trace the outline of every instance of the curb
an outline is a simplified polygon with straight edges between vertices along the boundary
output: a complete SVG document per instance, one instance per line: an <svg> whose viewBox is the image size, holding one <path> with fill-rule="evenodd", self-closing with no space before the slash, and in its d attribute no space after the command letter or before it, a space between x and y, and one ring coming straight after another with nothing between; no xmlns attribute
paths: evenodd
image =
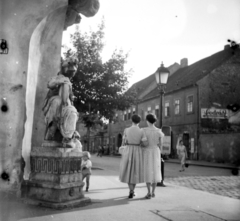
<svg viewBox="0 0 240 221"><path fill-rule="evenodd" d="M190 165L197 166L206 167L221 168L225 169L240 170L240 166L230 165L217 164L213 164L209 163L209 165L206 161L206 163L196 162L188 160L189 161L187 161L190 167ZM168 163L172 163L179 164L179 161L175 160L167 159L169 160L164 160L164 162ZM104 157L114 157L121 158L121 157L120 153L119 155L117 154L113 154L115 155L104 155Z"/></svg>
<svg viewBox="0 0 240 221"><path fill-rule="evenodd" d="M90 169L95 170L105 170L103 168L97 167L93 167Z"/></svg>
<svg viewBox="0 0 240 221"><path fill-rule="evenodd" d="M188 164L191 165L197 166L208 167L220 168L227 169L236 169L240 170L240 167L232 165L222 165L214 164L216 165L208 164L200 163L196 162L195 164L195 162L187 161ZM164 162L171 163L179 164L179 162L175 161L168 160L164 160Z"/></svg>

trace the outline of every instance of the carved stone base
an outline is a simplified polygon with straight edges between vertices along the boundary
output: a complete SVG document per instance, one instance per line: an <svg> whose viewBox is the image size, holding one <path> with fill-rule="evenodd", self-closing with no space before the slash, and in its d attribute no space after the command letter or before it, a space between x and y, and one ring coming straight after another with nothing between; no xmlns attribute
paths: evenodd
<svg viewBox="0 0 240 221"><path fill-rule="evenodd" d="M58 185L49 183L39 182L24 181L22 185L23 194L24 193L28 194L24 196L26 196L30 198L35 199L52 202L56 202L58 203L73 200L79 199L84 197L82 190L83 185L85 185L80 182L65 184Z"/></svg>
<svg viewBox="0 0 240 221"><path fill-rule="evenodd" d="M82 157L82 153L76 152L66 152L65 148L59 148L53 147L50 145L47 147L35 147L33 148L30 156L31 172L29 180L22 183L22 197L27 198L26 202L37 205L39 205L57 209L61 209L75 206L79 205L80 206L90 202L90 199L84 197L82 189L84 185L82 181L81 164Z"/></svg>
<svg viewBox="0 0 240 221"><path fill-rule="evenodd" d="M46 201L37 200L31 199L27 199L24 201L28 204L39 206L41 206L56 209L60 209L58 210L77 207L80 207L85 206L92 202L91 201L90 198L85 198L87 197L75 200L73 200L68 202L54 203Z"/></svg>

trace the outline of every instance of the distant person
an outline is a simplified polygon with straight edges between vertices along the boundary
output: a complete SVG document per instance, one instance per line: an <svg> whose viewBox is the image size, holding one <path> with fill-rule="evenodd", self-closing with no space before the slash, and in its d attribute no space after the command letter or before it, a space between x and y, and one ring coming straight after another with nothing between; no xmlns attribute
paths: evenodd
<svg viewBox="0 0 240 221"><path fill-rule="evenodd" d="M143 130L139 128L139 124L141 120L141 117L137 115L133 115L132 118L132 126L124 130L123 140L122 142L122 146L126 145L124 152L122 155L120 166L120 175L119 177L121 182L126 183L128 184L129 188L129 194L128 198L132 198L136 195L134 191L137 183L144 183L143 168L143 158L142 149L140 146L141 139L143 138Z"/></svg>
<svg viewBox="0 0 240 221"><path fill-rule="evenodd" d="M97 156L98 156L102 157L103 149L101 145L100 144L98 148L98 152Z"/></svg>
<svg viewBox="0 0 240 221"><path fill-rule="evenodd" d="M105 146L102 146L102 155L104 155L105 150Z"/></svg>
<svg viewBox="0 0 240 221"><path fill-rule="evenodd" d="M148 127L144 128L143 128L145 136L147 137L148 142L148 146L143 149L144 172L144 180L146 183L147 188L148 192L146 196L144 197L147 199L151 199L151 197L155 197L155 189L158 182L161 182L162 178L161 171L161 151L163 139L164 135L161 130L154 125L157 120L154 114L147 114L146 119ZM151 189L152 186L152 191Z"/></svg>
<svg viewBox="0 0 240 221"><path fill-rule="evenodd" d="M179 172L181 172L185 170L185 162L187 157L188 159L186 147L183 145L183 141L181 140L179 140L179 143L177 145L177 153L180 160L180 164L181 166Z"/></svg>
<svg viewBox="0 0 240 221"><path fill-rule="evenodd" d="M91 156L89 152L88 151L84 151L83 154L81 167L82 175L82 180L83 182L86 177L86 192L88 192L90 184L90 178L91 174L92 162L90 160Z"/></svg>

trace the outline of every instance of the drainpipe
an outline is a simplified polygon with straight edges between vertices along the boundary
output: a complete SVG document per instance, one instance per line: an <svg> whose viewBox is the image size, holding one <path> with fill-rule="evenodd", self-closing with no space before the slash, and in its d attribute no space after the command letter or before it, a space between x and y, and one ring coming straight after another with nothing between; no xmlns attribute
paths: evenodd
<svg viewBox="0 0 240 221"><path fill-rule="evenodd" d="M200 116L201 118L200 113L200 97L199 86L196 82L197 90L197 151L196 149L197 155L197 160L199 160L199 154L200 140L199 141L200 135Z"/></svg>

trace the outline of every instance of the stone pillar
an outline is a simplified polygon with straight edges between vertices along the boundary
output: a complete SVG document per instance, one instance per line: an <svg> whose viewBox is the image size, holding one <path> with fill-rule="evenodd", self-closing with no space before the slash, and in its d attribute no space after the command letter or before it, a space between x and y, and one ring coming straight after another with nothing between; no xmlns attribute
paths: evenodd
<svg viewBox="0 0 240 221"><path fill-rule="evenodd" d="M21 195L27 197L29 201L35 204L59 209L66 207L78 205L89 202L89 198L84 198L82 191L83 183L80 169L81 161L81 153L67 151L60 146L53 146L43 143L45 126L42 111L42 105L48 90L46 84L51 77L56 76L60 68L60 64L62 33L68 26L80 22L81 18L79 12L87 17L94 16L97 12L99 8L99 4L98 0L28 0L21 1L17 0L0 0L0 38L7 42L7 53L0 54L0 76L1 80L0 85L0 112L0 175L3 174L7 181L11 184L16 184L21 187L22 192Z"/></svg>
<svg viewBox="0 0 240 221"><path fill-rule="evenodd" d="M51 147L48 143L44 143L42 147L34 147L31 152L30 163L31 161L31 173L28 181L24 181L22 185L22 197L27 197L26 202L31 204L58 209L70 208L84 205L90 202L89 198L84 197L82 190L84 184L82 181L81 165L82 153L73 152L69 152L66 148L56 147Z"/></svg>
<svg viewBox="0 0 240 221"><path fill-rule="evenodd" d="M9 188L16 187L20 183L22 178L21 163L23 157L27 165L30 165L29 160L31 148L31 139L33 129L33 114L38 114L36 112L35 103L42 103L42 100L35 100L35 93L37 87L44 88L39 83L38 78L43 73L40 69L44 71L48 68L48 78L56 74L59 69L62 33L68 5L68 0L26 0L22 1L16 0L0 0L0 39L7 40L8 53L4 54L0 54L0 103L1 107L0 116L0 175L4 173L8 175L10 184ZM51 39L47 43L46 39Z"/></svg>

